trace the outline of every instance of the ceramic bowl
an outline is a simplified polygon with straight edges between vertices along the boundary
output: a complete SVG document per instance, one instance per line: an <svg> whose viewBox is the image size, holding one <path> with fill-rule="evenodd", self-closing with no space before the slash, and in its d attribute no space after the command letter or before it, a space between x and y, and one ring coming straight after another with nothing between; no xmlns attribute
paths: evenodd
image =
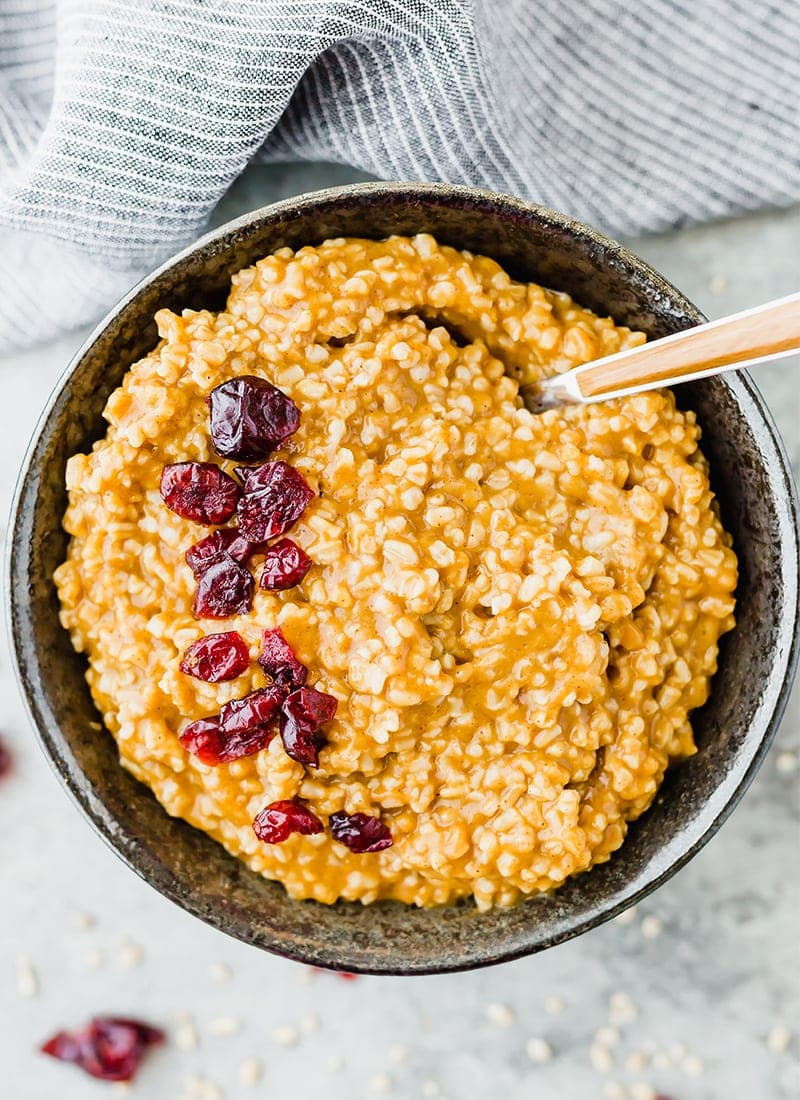
<svg viewBox="0 0 800 1100"><path fill-rule="evenodd" d="M105 319L67 369L41 418L26 460L15 502L8 568L11 625L20 681L34 725L58 776L98 832L137 874L181 907L241 941L308 963L356 971L408 974L457 970L509 960L557 944L607 920L660 885L690 859L718 829L754 776L776 729L788 692L797 648L798 536L796 499L785 453L757 389L745 374L685 385L678 399L697 411L725 524L733 535L741 569L736 629L724 638L710 702L694 716L699 754L669 772L656 800L609 862L569 881L553 895L533 898L511 909L479 913L471 903L422 911L395 903L323 905L289 899L281 886L257 876L202 833L167 815L150 792L119 766L115 742L102 727L85 682L85 660L74 652L59 622L52 572L64 557L65 462L72 453L86 450L105 431L100 412L128 366L156 344L155 310L221 307L232 273L279 247L319 243L327 237L433 233L441 242L493 257L514 276L566 291L585 306L657 338L703 321L699 311L655 271L616 243L557 213L510 198L466 188L423 184L365 184L310 194L269 206L218 229L147 277Z"/></svg>

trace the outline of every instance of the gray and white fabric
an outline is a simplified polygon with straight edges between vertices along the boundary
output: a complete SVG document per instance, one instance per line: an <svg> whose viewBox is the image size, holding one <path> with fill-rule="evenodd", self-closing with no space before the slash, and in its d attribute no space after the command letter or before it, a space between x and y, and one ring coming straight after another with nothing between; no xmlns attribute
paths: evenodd
<svg viewBox="0 0 800 1100"><path fill-rule="evenodd" d="M800 4L791 0L393 0L0 0L0 352L94 318L143 273L201 233L214 206L249 161L328 160L350 164L386 179L421 179L471 183L537 200L618 234L660 229L800 199Z"/></svg>

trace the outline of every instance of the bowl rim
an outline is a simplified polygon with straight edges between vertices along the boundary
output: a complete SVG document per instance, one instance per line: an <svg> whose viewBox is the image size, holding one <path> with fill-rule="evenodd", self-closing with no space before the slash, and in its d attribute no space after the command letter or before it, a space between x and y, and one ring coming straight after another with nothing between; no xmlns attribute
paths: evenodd
<svg viewBox="0 0 800 1100"><path fill-rule="evenodd" d="M644 277L657 295L700 324L705 318L683 293L631 250L589 226L555 210L505 194L467 186L438 183L371 181L308 192L266 205L220 225L170 257L139 280L94 327L59 376L37 421L23 458L13 494L4 559L5 615L14 671L25 708L42 751L61 784L100 837L136 875L183 910L228 935L285 958L313 965L370 974L432 974L474 969L520 958L566 941L599 926L649 895L677 873L710 841L740 801L766 756L786 707L800 653L800 504L787 452L765 401L748 373L741 371L724 379L737 398L748 423L762 429L773 452L771 457L782 478L777 494L787 600L779 612L778 636L790 642L780 653L782 671L767 708L758 707L750 726L762 725L761 737L744 755L746 762L724 778L696 815L691 832L680 834L680 850L662 870L642 874L619 894L540 943L497 949L474 959L464 957L444 964L368 965L344 959L333 963L327 957L246 936L227 928L220 908L205 909L188 890L182 897L171 881L156 881L122 843L116 820L89 788L72 781L65 765L77 763L59 727L51 728L33 693L22 643L26 622L27 585L19 551L22 503L27 496L40 443L61 395L98 339L143 290L182 261L254 225L342 199L395 197L469 203L474 209L484 203L505 216L521 215L601 248L605 257Z"/></svg>

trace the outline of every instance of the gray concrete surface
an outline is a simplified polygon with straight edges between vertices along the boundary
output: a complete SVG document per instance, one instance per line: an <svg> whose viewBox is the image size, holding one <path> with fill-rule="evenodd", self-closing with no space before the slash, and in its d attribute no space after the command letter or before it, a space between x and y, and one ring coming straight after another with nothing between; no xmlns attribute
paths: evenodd
<svg viewBox="0 0 800 1100"><path fill-rule="evenodd" d="M171 1028L171 1043L154 1056L129 1094L147 1100L237 1100L261 1096L345 1100L382 1095L475 1100L639 1100L656 1090L676 1100L786 1100L799 1090L800 960L797 933L800 910L800 702L796 693L769 760L731 820L698 857L627 920L615 922L541 956L482 972L418 979L363 978L350 982L259 954L205 927L165 901L121 865L74 809L41 755L22 711L4 639L0 662L0 728L16 754L16 770L0 790L0 1095L10 1100L98 1100L118 1093L36 1053L36 1044L52 1031L101 1011L139 1015ZM800 280L800 208L630 243L713 317L796 289ZM17 469L39 410L83 333L75 332L0 365L0 507L6 516ZM222 203L219 221L283 195L356 178L351 170L317 166L253 170ZM796 464L800 464L800 363L794 361L761 370L758 377ZM239 1080L241 1063L256 1058L264 1074L255 1086ZM175 1028L180 1013L188 1013L193 1025ZM37 976L33 994L26 959Z"/></svg>

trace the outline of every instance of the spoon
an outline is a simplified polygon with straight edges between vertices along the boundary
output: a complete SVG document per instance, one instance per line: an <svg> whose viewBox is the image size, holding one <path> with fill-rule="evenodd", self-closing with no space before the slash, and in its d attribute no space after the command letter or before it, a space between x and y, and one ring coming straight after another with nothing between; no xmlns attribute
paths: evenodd
<svg viewBox="0 0 800 1100"><path fill-rule="evenodd" d="M748 368L800 352L800 292L781 299L577 366L566 372L519 388L528 410L536 413L566 405L584 405L711 376L730 370Z"/></svg>

